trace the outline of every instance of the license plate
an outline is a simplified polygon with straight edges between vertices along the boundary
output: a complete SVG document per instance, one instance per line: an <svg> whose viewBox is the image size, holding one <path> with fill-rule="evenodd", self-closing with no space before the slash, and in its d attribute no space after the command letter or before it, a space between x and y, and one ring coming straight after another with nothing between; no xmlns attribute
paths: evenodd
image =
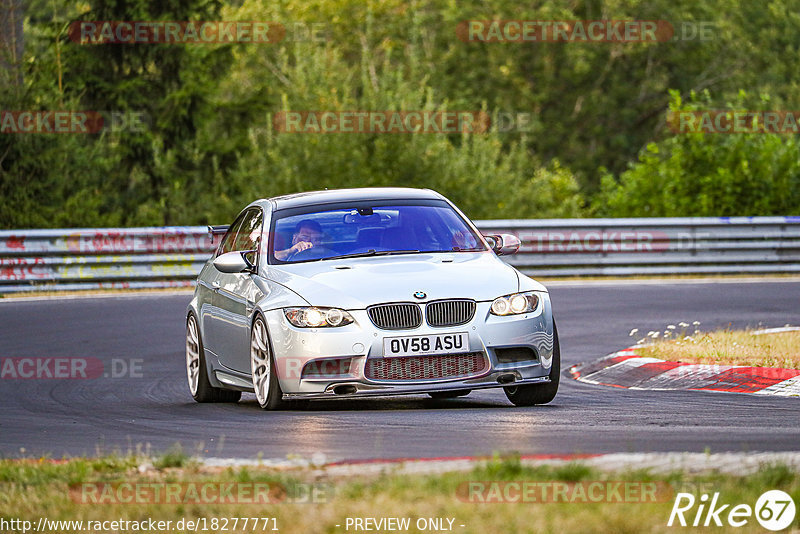
<svg viewBox="0 0 800 534"><path fill-rule="evenodd" d="M458 333L440 334L417 336L408 336L384 338L384 357L419 355L452 354L469 352L469 337L467 331Z"/></svg>

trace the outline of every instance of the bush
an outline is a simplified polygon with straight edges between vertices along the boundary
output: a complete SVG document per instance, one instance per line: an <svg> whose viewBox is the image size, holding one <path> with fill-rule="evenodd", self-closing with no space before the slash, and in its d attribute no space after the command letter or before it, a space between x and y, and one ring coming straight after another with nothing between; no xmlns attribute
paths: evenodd
<svg viewBox="0 0 800 534"><path fill-rule="evenodd" d="M602 179L600 193L592 200L593 213L600 216L616 217L701 216L756 216L800 214L800 144L796 136L779 134L756 134L691 133L675 135L657 143L648 144L634 164L617 178L606 172ZM712 108L707 94L702 99L694 95L691 103L683 104L679 96L673 92L670 110L675 111L689 111ZM731 109L754 109L744 94ZM768 99L762 97L761 108L768 104Z"/></svg>

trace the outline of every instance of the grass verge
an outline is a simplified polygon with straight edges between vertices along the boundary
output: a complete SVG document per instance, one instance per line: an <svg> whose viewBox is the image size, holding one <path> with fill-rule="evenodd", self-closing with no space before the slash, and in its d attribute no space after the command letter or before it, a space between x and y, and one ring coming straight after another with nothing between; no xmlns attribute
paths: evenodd
<svg viewBox="0 0 800 534"><path fill-rule="evenodd" d="M52 520L93 521L123 520L138 521L150 518L177 524L179 520L206 518L208 531L225 532L221 522L211 530L211 518L227 518L228 532L272 532L273 523L268 523L269 529L234 528L232 518L274 518L279 533L336 533L355 532L347 527L347 518L410 518L409 532L418 532L417 519L426 518L453 519L452 531L461 533L516 532L570 533L575 532L611 532L620 533L667 532L675 529L667 526L676 493L682 491L696 495L719 493L719 502L754 506L759 496L767 490L780 489L790 494L796 503L800 503L800 474L783 465L765 465L758 473L744 476L681 473L655 474L645 471L604 472L576 462L557 466L528 467L514 457L491 460L470 471L430 475L393 475L332 477L322 469L279 470L263 468L207 468L195 462L153 459L145 461L130 457L109 457L97 459L78 459L57 463L39 460L0 460L0 518L30 520L35 524L41 516ZM280 502L261 504L207 502L182 493L178 503L160 504L150 503L153 487L178 483L182 488L207 483L213 486L237 482L242 489L257 483L282 490ZM543 483L552 490L555 484L571 488L559 502L505 502L504 491L471 493L464 489L477 482L513 489L515 483ZM597 483L659 484L658 497L647 502L608 502L608 496L597 502L588 502L590 491L582 497L575 489ZM115 488L112 501L89 505L82 502L85 488L100 484ZM141 502L126 503L116 502L135 493L121 490L123 483L135 488L150 488ZM764 531L752 516L747 525L736 532ZM685 515L692 522L698 506ZM476 502L476 495L494 502ZM169 532L190 531L172 528ZM64 527L59 532L74 532ZM794 529L800 525L795 517Z"/></svg>
<svg viewBox="0 0 800 534"><path fill-rule="evenodd" d="M669 361L690 363L736 365L792 369L800 369L800 331L792 331L754 335L755 330L722 330L689 334L683 331L665 330L666 339L663 334L656 338L650 337L649 343L643 346L637 351L641 356L657 358Z"/></svg>

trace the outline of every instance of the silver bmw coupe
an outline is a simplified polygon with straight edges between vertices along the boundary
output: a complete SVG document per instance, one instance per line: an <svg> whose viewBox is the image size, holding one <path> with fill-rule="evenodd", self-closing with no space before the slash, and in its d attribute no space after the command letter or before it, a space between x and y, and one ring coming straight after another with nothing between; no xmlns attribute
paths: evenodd
<svg viewBox="0 0 800 534"><path fill-rule="evenodd" d="M463 396L476 389L502 387L512 404L522 406L549 403L557 393L560 368L559 340L547 288L497 258L517 251L521 242L513 235L482 235L468 218L448 200L434 191L405 188L366 188L302 193L255 201L244 209L229 227L210 227L210 233L225 233L215 253L203 267L186 316L186 365L190 392L197 402L238 402L242 392L253 392L261 408L273 409L311 399L418 394L442 398Z"/></svg>

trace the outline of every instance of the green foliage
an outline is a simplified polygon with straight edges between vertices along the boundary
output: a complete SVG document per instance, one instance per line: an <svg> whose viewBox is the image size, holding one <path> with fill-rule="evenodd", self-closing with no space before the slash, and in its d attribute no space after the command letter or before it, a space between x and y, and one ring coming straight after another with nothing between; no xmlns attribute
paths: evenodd
<svg viewBox="0 0 800 534"><path fill-rule="evenodd" d="M180 444L176 444L153 461L153 466L159 469L185 467L190 462L191 458L183 450Z"/></svg>
<svg viewBox="0 0 800 534"><path fill-rule="evenodd" d="M593 201L596 215L615 217L660 216L723 216L800 215L800 144L795 136L780 134L758 134L691 133L675 135L661 142L648 144L634 164L617 179L608 172L603 178L601 192ZM690 111L710 108L709 95L693 96L692 101L684 104L676 93L670 107L674 111ZM748 105L747 95L742 93L736 103L729 105L730 109L760 109L768 105L768 100Z"/></svg>
<svg viewBox="0 0 800 534"><path fill-rule="evenodd" d="M454 200L471 218L496 218L661 215L758 215L798 213L797 142L794 137L763 135L674 135L663 126L666 110L750 104L752 109L800 109L800 93L794 70L800 56L800 0L777 0L766 5L728 0L611 0L568 3L546 0L531 5L507 0L277 0L189 0L158 4L142 0L34 0L26 5L25 42L21 85L8 72L0 71L0 110L103 110L142 113L148 118L145 130L83 135L0 134L0 228L225 223L254 198L321 188L397 185L434 188ZM527 131L462 134L283 134L272 129L272 117L284 110L419 110L529 113L533 119ZM251 20L284 22L287 38L270 44L200 44L82 45L69 40L66 27L75 20ZM461 41L456 26L469 19L586 20L664 20L673 25L677 37L666 43L490 43ZM301 28L321 23L324 42L308 40ZM739 100L742 87L755 97Z"/></svg>
<svg viewBox="0 0 800 534"><path fill-rule="evenodd" d="M178 469L136 472L142 457L99 459L78 458L58 464L35 460L0 459L0 503L4 517L46 517L52 521L93 521L115 519L138 522L151 516L175 524L189 515L208 518L237 517L253 517L266 506L246 503L253 494L247 492L238 503L228 500L198 504L188 495L186 504L166 505L144 499L117 502L107 497L99 508L80 501L70 483L124 483L148 486L173 483L194 486L251 482L275 484L269 496L282 496L277 490L284 488L286 499L268 508L283 532L335 532L341 529L342 517L361 517L377 509L391 511L394 517L409 517L413 528L417 518L453 517L475 532L494 532L500 524L503 532L661 532L673 506L675 493L689 492L699 499L700 494L719 492L719 504L755 503L766 488L786 491L796 502L800 496L800 478L795 467L772 465L755 473L746 468L736 475L716 472L697 473L690 469L662 474L656 470L606 471L571 463L558 466L548 462L520 466L519 459L494 460L468 471L437 472L443 466L428 461L404 466L410 471L430 469L430 474L402 474L403 466L397 465L376 476L353 465L346 476L336 469L325 474L317 469L284 471L254 465L244 476L241 470ZM634 489L643 481L658 483L657 502L637 502L640 493L631 494L632 503L616 502L620 497L611 497L608 502L587 502L587 493L569 490L556 496L552 489L580 481L586 484L607 482L617 487L629 481ZM759 527L751 517L750 530Z"/></svg>
<svg viewBox="0 0 800 534"><path fill-rule="evenodd" d="M0 459L0 483L16 484L22 486L51 486L57 483L79 483L91 478L102 478L125 472L136 467L138 459L134 456L122 456L115 455L96 458L87 458L65 459L59 462L54 462L49 458L27 458L19 460Z"/></svg>
<svg viewBox="0 0 800 534"><path fill-rule="evenodd" d="M250 148L241 158L230 179L250 198L265 197L297 191L342 187L377 186L404 186L432 188L448 196L474 218L574 216L580 213L581 199L576 178L555 160L546 168L538 165L519 140L504 144L504 134L493 131L483 134L406 134L350 133L317 134L309 133L277 133L270 128L271 117L265 114L250 131ZM407 80L384 64L376 65L363 58L362 72L375 72L378 83L366 82L360 95L349 91L337 92L336 87L347 87L351 73L341 57L334 51L311 48L297 57L294 69L285 68L288 82L280 92L281 110L420 110L443 111L449 108L447 100L438 100L430 89Z"/></svg>
<svg viewBox="0 0 800 534"><path fill-rule="evenodd" d="M521 461L520 455L516 453L509 455L501 456L499 453L495 452L490 460L483 466L479 466L474 469L476 473L480 473L494 479L512 479L517 477L524 471Z"/></svg>
<svg viewBox="0 0 800 534"><path fill-rule="evenodd" d="M169 7L137 0L127 3L99 0L88 7L83 3L63 2L33 6L26 25L26 57L23 87L7 82L11 90L0 93L0 110L77 110L101 111L107 119L111 113L135 112L146 118L146 127L138 131L124 130L90 134L0 134L0 227L38 227L173 224L182 222L174 216L175 204L192 200L173 191L185 189L185 181L199 168L207 168L207 161L194 156L196 131L208 112L207 96L213 91L212 71L229 62L225 47L194 48L170 45L83 45L70 41L67 30L70 20L201 20L218 18L219 4L198 2Z"/></svg>

